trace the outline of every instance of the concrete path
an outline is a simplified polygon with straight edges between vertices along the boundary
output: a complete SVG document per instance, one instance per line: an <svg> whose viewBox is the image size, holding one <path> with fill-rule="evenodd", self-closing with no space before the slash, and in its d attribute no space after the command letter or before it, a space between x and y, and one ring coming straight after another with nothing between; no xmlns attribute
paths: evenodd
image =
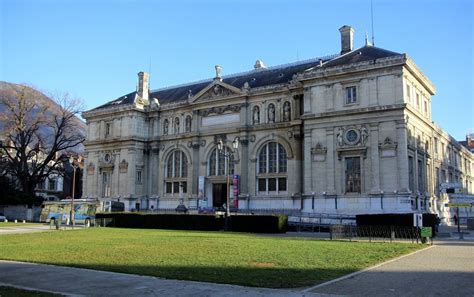
<svg viewBox="0 0 474 297"><path fill-rule="evenodd" d="M363 271L342 278L338 280L303 290L303 292L324 293L353 296L451 296L474 296L474 242L467 240L462 241L450 239L451 240L436 241L432 247Z"/></svg>
<svg viewBox="0 0 474 297"><path fill-rule="evenodd" d="M49 226L50 225L41 225L43 224L32 225L24 224L26 225L19 224L18 225L5 227L0 228L0 235L5 234L25 233L40 232L50 231L51 230Z"/></svg>

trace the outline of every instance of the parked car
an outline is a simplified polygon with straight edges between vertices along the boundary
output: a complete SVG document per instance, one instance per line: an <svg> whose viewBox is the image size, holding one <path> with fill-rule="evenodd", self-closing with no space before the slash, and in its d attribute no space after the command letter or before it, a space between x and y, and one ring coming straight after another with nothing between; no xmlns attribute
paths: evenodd
<svg viewBox="0 0 474 297"><path fill-rule="evenodd" d="M0 222L4 222L6 219L6 218L3 213L0 213Z"/></svg>

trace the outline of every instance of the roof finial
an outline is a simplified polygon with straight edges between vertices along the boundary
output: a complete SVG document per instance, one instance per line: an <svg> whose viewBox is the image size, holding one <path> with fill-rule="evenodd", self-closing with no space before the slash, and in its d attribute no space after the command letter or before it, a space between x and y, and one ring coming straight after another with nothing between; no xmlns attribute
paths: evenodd
<svg viewBox="0 0 474 297"><path fill-rule="evenodd" d="M217 80L222 81L221 73L222 67L219 65L215 65L216 77L213 79Z"/></svg>
<svg viewBox="0 0 474 297"><path fill-rule="evenodd" d="M366 30L365 35L365 46L372 46L372 45L369 41L368 33Z"/></svg>

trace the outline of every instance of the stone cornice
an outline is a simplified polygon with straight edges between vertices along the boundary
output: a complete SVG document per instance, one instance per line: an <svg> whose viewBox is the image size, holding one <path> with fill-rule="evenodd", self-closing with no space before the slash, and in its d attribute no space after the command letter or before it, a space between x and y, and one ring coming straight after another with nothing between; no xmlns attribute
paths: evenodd
<svg viewBox="0 0 474 297"><path fill-rule="evenodd" d="M434 85L422 72L416 65L414 62L410 57L405 54L405 66L408 71L422 84L431 95L435 95L436 89Z"/></svg>

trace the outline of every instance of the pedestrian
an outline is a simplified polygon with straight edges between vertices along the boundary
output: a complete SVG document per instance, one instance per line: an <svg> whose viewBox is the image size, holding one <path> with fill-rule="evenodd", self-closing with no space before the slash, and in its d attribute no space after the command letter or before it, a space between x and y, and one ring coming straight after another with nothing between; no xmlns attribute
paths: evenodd
<svg viewBox="0 0 474 297"><path fill-rule="evenodd" d="M436 214L435 227L436 232L439 232L439 226L441 221L439 216L437 215Z"/></svg>
<svg viewBox="0 0 474 297"><path fill-rule="evenodd" d="M458 223L458 219L457 214L454 214L454 220L456 226Z"/></svg>

